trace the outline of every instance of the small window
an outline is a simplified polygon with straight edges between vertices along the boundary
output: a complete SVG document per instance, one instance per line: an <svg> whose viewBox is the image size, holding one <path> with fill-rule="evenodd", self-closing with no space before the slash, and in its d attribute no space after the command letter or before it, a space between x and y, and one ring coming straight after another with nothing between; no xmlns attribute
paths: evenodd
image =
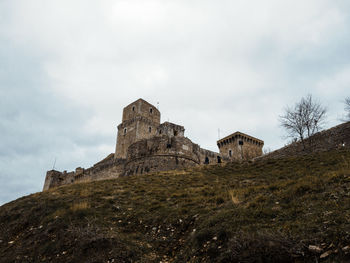
<svg viewBox="0 0 350 263"><path fill-rule="evenodd" d="M159 130L159 134L162 134L162 130Z"/></svg>
<svg viewBox="0 0 350 263"><path fill-rule="evenodd" d="M178 133L175 129L174 131L174 136L177 136L178 134Z"/></svg>
<svg viewBox="0 0 350 263"><path fill-rule="evenodd" d="M133 106L132 109L133 113L135 110L135 106Z"/></svg>
<svg viewBox="0 0 350 263"><path fill-rule="evenodd" d="M153 111L153 108L150 108L150 112L152 115Z"/></svg>
<svg viewBox="0 0 350 263"><path fill-rule="evenodd" d="M124 132L125 135L127 133L127 129L125 127Z"/></svg>
<svg viewBox="0 0 350 263"><path fill-rule="evenodd" d="M150 126L149 128L149 133L153 132L152 131L152 128Z"/></svg>
<svg viewBox="0 0 350 263"><path fill-rule="evenodd" d="M229 150L229 157L232 157L232 150Z"/></svg>
<svg viewBox="0 0 350 263"><path fill-rule="evenodd" d="M243 145L243 141L241 139L239 142L239 145Z"/></svg>

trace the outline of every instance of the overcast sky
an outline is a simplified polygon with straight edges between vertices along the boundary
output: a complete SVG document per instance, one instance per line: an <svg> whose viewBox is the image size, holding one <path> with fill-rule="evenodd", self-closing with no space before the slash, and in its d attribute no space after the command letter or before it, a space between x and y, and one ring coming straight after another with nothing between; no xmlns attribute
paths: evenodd
<svg viewBox="0 0 350 263"><path fill-rule="evenodd" d="M211 0L113 0L107 1L69 0L0 0L0 205L25 195L42 190L46 172L54 167L58 170L72 170L79 166L87 168L114 151L117 125L121 122L122 108L140 97L157 106L158 101L163 120L186 126L186 136L203 147L217 151L218 128L222 137L239 130L264 140L267 148L276 149L284 145L283 133L277 119L286 105L292 105L302 97L310 93L328 108L327 128L338 124L344 113L342 101L350 94L350 0Z"/></svg>

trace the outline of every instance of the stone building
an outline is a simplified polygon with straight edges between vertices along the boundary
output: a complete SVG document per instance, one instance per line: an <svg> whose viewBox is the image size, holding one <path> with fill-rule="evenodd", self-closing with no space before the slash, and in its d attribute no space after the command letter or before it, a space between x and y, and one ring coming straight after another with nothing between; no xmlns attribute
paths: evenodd
<svg viewBox="0 0 350 263"><path fill-rule="evenodd" d="M219 140L217 143L221 156L227 158L231 160L248 160L262 155L262 149L264 144L265 143L261 140L240 132L236 132Z"/></svg>
<svg viewBox="0 0 350 263"><path fill-rule="evenodd" d="M168 122L160 123L161 114L156 107L142 99L140 99L123 108L122 123L118 125L117 136L117 140L115 153L109 155L104 159L88 169L78 168L72 172L48 171L45 179L44 190L54 187L78 182L99 180L104 179L137 174L143 174L151 172L173 170L196 166L201 164L216 163L221 159L220 154L218 153L203 149L185 136L185 129L183 126Z"/></svg>

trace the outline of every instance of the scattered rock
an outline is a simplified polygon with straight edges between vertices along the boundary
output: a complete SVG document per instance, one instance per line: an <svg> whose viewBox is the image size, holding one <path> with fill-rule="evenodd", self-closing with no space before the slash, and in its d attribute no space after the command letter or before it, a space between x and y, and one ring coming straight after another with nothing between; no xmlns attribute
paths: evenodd
<svg viewBox="0 0 350 263"><path fill-rule="evenodd" d="M8 244L13 244L14 242L15 241L12 241L8 242Z"/></svg>
<svg viewBox="0 0 350 263"><path fill-rule="evenodd" d="M324 250L320 247L315 245L309 245L308 249L309 249L310 252L315 253L320 253Z"/></svg>
<svg viewBox="0 0 350 263"><path fill-rule="evenodd" d="M350 246L349 245L344 247L343 246L342 251L346 254L348 254L350 251Z"/></svg>
<svg viewBox="0 0 350 263"><path fill-rule="evenodd" d="M321 253L320 259L326 258L327 257L333 253L333 251L331 250L329 250L327 251L322 254Z"/></svg>
<svg viewBox="0 0 350 263"><path fill-rule="evenodd" d="M217 237L216 236L211 239L216 240L217 240Z"/></svg>

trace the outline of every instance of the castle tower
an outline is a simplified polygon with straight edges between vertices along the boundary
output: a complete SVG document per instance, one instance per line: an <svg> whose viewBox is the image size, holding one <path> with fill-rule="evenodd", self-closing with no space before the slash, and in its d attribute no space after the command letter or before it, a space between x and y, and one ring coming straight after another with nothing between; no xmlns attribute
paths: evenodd
<svg viewBox="0 0 350 263"><path fill-rule="evenodd" d="M138 100L130 104L123 109L123 113L122 122L118 127L117 143L116 145L115 158L126 158L127 150L131 144L137 141L150 138L155 135L156 135L158 126L160 125L160 112L156 107L142 99L138 99Z"/></svg>
<svg viewBox="0 0 350 263"><path fill-rule="evenodd" d="M231 160L248 160L262 155L262 149L264 144L265 143L261 140L240 132L236 132L216 142L220 151L221 156L227 158Z"/></svg>

